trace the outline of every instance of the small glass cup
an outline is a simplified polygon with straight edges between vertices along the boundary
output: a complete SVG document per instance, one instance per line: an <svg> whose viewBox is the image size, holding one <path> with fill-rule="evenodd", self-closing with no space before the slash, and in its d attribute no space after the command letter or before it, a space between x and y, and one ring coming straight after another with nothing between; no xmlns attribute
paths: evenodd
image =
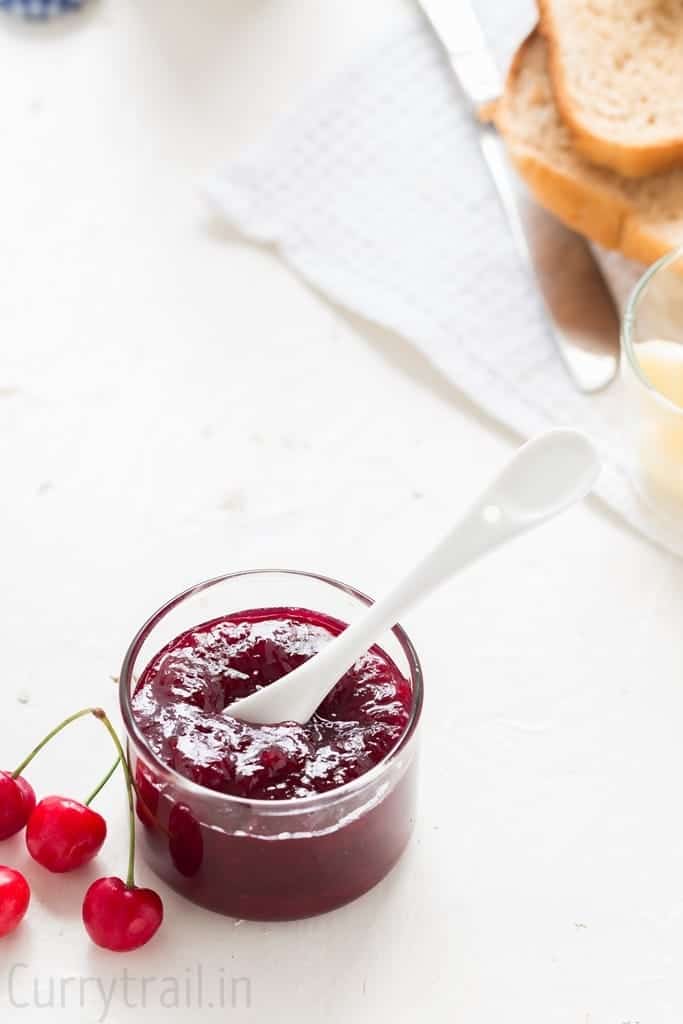
<svg viewBox="0 0 683 1024"><path fill-rule="evenodd" d="M132 714L131 697L138 677L163 646L188 628L223 615L260 607L300 607L320 611L348 623L371 600L353 588L322 576L296 571L254 570L226 575L194 586L165 604L140 628L125 656L120 679L120 701L138 797L137 814L142 823L141 848L149 866L172 887L199 905L240 918L259 920L284 920L312 916L338 907L365 893L381 880L398 861L410 837L415 819L417 730L423 699L422 671L415 650L402 628L397 625L378 642L412 685L413 699L408 727L395 748L369 772L330 792L288 800L252 800L216 792L195 784L160 761L150 749Z"/></svg>
<svg viewBox="0 0 683 1024"><path fill-rule="evenodd" d="M632 433L633 479L642 497L652 506L683 529L683 246L667 254L652 265L641 278L630 296L622 322L622 375L626 392L628 428Z"/></svg>

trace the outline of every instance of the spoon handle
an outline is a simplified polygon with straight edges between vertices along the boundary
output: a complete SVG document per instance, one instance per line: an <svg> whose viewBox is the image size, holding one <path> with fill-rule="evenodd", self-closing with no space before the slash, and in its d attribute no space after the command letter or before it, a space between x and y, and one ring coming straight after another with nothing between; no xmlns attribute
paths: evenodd
<svg viewBox="0 0 683 1024"><path fill-rule="evenodd" d="M508 517L499 509L499 516L491 511L490 490L412 570L391 590L366 610L326 647L287 678L287 687L268 686L268 721L275 722L286 720L305 722L312 716L329 688L324 685L324 680L339 679L376 642L381 635L397 623L404 611L426 595L455 572L528 527ZM254 697L254 710L259 714L260 694L258 692L239 701L238 716L250 721L250 703Z"/></svg>
<svg viewBox="0 0 683 1024"><path fill-rule="evenodd" d="M523 527L501 514L497 516L488 510L494 507L480 501L448 533L398 584L369 607L358 619L351 623L335 641L299 669L303 696L305 691L313 705L311 715L317 706L316 697L304 673L310 664L311 676L341 678L354 662L374 644L382 633L396 625L405 611L427 595L456 571L466 566L522 531Z"/></svg>
<svg viewBox="0 0 683 1024"><path fill-rule="evenodd" d="M533 528L567 508L590 491L599 473L599 459L590 441L575 431L555 428L521 447L467 513L425 557L387 594L368 609L317 655L277 682L238 701L230 709L230 713L247 721L270 723L308 720L338 679L389 629L397 623L404 611L462 568L514 537Z"/></svg>

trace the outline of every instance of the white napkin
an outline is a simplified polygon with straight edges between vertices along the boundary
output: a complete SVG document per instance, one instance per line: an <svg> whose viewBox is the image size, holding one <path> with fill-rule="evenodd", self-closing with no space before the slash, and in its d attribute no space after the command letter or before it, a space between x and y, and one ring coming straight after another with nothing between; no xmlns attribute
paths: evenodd
<svg viewBox="0 0 683 1024"><path fill-rule="evenodd" d="M403 20L357 64L338 75L298 111L284 119L266 145L249 152L210 182L210 195L234 228L252 241L273 244L291 266L331 299L409 339L474 402L524 438L555 424L584 427L600 447L606 465L597 489L599 497L635 528L659 544L683 556L683 532L641 502L629 478L626 412L619 382L602 395L585 397L573 389L550 338L537 294L518 257L476 142L474 126L439 44L422 18L414 13ZM612 254L603 254L607 273L620 300L639 271Z"/></svg>

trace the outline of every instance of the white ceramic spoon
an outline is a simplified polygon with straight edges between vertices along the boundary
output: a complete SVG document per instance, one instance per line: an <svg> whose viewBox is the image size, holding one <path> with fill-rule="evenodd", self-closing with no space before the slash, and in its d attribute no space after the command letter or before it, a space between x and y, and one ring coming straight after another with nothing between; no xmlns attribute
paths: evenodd
<svg viewBox="0 0 683 1024"><path fill-rule="evenodd" d="M287 721L306 723L343 674L393 625L407 609L465 566L507 541L541 524L585 496L592 488L600 472L600 462L594 446L584 434L568 429L554 429L537 437L520 448L460 522L387 594L371 606L318 654L287 675L252 694L229 705L228 714L247 722L269 724Z"/></svg>

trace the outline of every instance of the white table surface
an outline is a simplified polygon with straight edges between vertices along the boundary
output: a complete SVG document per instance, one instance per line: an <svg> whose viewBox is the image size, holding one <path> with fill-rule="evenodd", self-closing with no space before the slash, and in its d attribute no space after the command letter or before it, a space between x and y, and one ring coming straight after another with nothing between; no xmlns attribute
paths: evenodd
<svg viewBox="0 0 683 1024"><path fill-rule="evenodd" d="M113 676L134 629L168 595L221 570L274 564L322 570L377 593L494 471L514 443L474 410L405 342L336 311L296 280L272 254L240 245L211 220L196 187L202 176L265 132L275 117L390 19L401 0L142 0L99 0L85 14L49 29L0 23L2 170L0 197L0 525L2 690L0 735L2 767L13 767L33 741L68 712L95 701L117 711ZM482 564L406 619L427 673L418 831L401 864L383 884L355 904L319 919L284 925L240 923L198 910L169 891L141 865L140 878L162 891L168 913L164 929L147 949L124 959L92 948L80 925L80 900L88 879L125 870L126 822L120 778L100 800L112 833L97 865L79 876L49 877L28 860L19 837L2 846L0 860L26 869L35 890L30 917L0 948L0 1005L4 1020L123 1021L145 1012L148 1020L463 1022L467 1024L670 1024L683 1016L683 743L683 568L588 504ZM111 760L95 722L84 722L30 771L37 788L83 797ZM176 1010L161 1006L162 978L192 978L200 962L205 976L204 1000ZM107 1008L95 980L80 987L66 978L95 978L113 996ZM211 1006L223 971L228 1007ZM230 1007L232 978L250 979L251 1007L242 982Z"/></svg>

